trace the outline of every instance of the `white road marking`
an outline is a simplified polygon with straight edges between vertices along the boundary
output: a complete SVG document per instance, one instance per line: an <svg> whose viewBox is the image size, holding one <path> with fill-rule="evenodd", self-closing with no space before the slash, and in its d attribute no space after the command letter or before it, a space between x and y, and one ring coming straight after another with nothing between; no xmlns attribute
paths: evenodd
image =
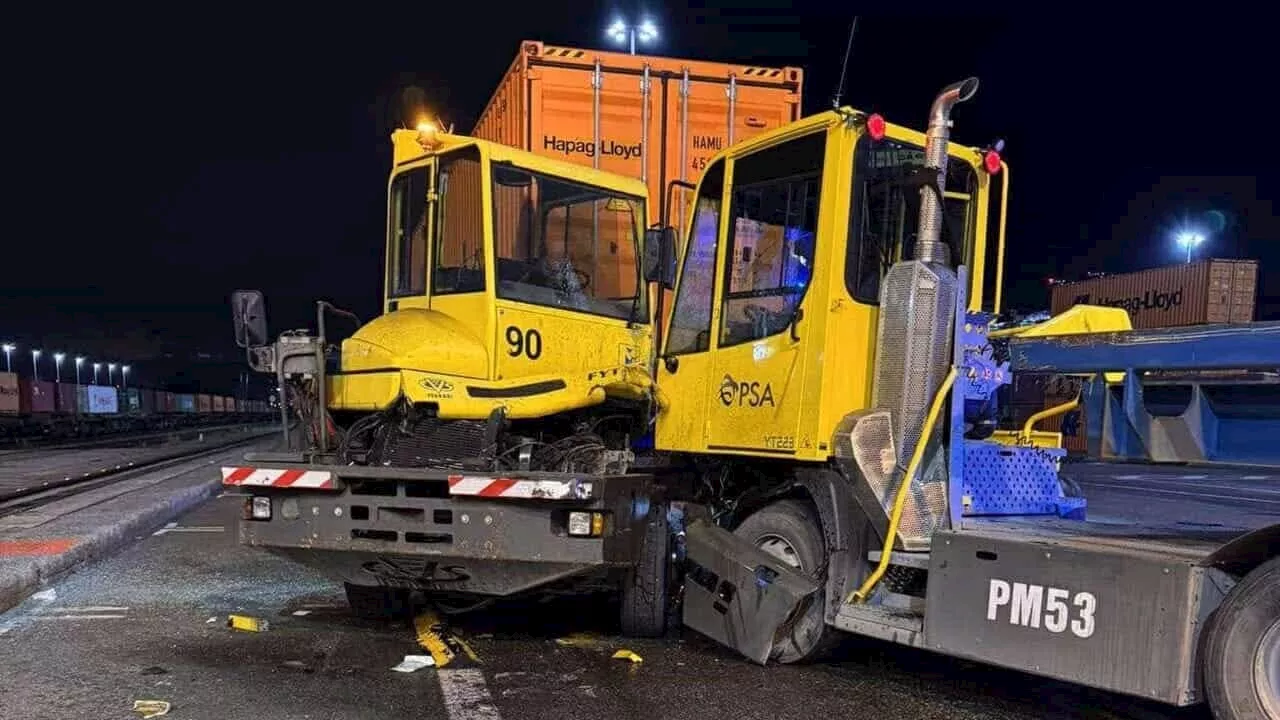
<svg viewBox="0 0 1280 720"><path fill-rule="evenodd" d="M220 533L225 531L225 526L204 526L180 527L175 523L169 523L163 528L154 532L152 536L157 536L172 533Z"/></svg>
<svg viewBox="0 0 1280 720"><path fill-rule="evenodd" d="M1255 486L1243 487L1236 485L1219 484L1215 485L1207 485L1197 482L1187 482L1174 479L1152 478L1149 482L1162 486L1179 486L1204 489L1213 489L1221 491L1231 491L1253 493L1268 495L1280 495L1280 488L1259 487ZM1125 488L1136 489L1155 487L1150 484L1142 484L1138 485L1124 485ZM1083 479L1079 481L1084 484L1105 484L1098 480Z"/></svg>
<svg viewBox="0 0 1280 720"><path fill-rule="evenodd" d="M73 613L99 613L126 612L131 608L119 606L83 606L79 607L38 608L33 612L40 614Z"/></svg>
<svg viewBox="0 0 1280 720"><path fill-rule="evenodd" d="M1242 480L1256 481L1265 480L1270 477L1266 475L1246 475L1241 477Z"/></svg>
<svg viewBox="0 0 1280 720"><path fill-rule="evenodd" d="M128 616L121 614L68 614L66 615L35 615L33 619L44 620L95 620L118 619L124 619Z"/></svg>
<svg viewBox="0 0 1280 720"><path fill-rule="evenodd" d="M1121 480L1137 480L1141 478L1141 475L1115 475L1112 479Z"/></svg>
<svg viewBox="0 0 1280 720"><path fill-rule="evenodd" d="M1148 492L1205 498L1247 501L1268 504L1280 505L1280 500L1276 500L1252 497L1241 495L1224 495L1208 493L1161 489L1148 486L1139 487L1094 481L1090 481L1086 484L1097 486L1108 487L1139 492Z"/></svg>
<svg viewBox="0 0 1280 720"><path fill-rule="evenodd" d="M1200 480L1207 479L1208 476L1204 475L1182 475L1179 479L1188 480Z"/></svg>
<svg viewBox="0 0 1280 720"><path fill-rule="evenodd" d="M494 705L482 672L477 669L442 669L436 673L439 681L447 714L450 720L501 720L501 716Z"/></svg>

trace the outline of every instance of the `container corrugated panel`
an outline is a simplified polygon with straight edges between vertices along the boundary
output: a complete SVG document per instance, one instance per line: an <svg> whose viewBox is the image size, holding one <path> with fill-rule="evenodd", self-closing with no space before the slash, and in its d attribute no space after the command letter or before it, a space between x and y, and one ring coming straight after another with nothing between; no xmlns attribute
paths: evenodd
<svg viewBox="0 0 1280 720"><path fill-rule="evenodd" d="M50 381L39 381L23 378L20 380L21 398L21 413L26 414L47 414L56 412L55 383Z"/></svg>
<svg viewBox="0 0 1280 720"><path fill-rule="evenodd" d="M207 394L198 394L196 402L196 412L204 414L213 412L213 400L211 395Z"/></svg>
<svg viewBox="0 0 1280 720"><path fill-rule="evenodd" d="M76 401L77 411L80 413L88 413L89 409L88 390L88 386L82 385L76 386Z"/></svg>
<svg viewBox="0 0 1280 720"><path fill-rule="evenodd" d="M674 179L696 182L711 157L725 147L799 118L803 73L798 67L772 68L571 48L526 41L496 90L473 131L474 136L564 160L646 180L650 189L649 224L663 219L666 185ZM592 80L598 63L600 71L599 108L600 136L595 138L595 91ZM644 132L641 108L649 107L649 129ZM642 81L646 67L650 76L647 92Z"/></svg>
<svg viewBox="0 0 1280 720"><path fill-rule="evenodd" d="M77 397L77 385L68 383L59 383L56 388L56 410L58 413L75 414L79 411Z"/></svg>
<svg viewBox="0 0 1280 720"><path fill-rule="evenodd" d="M222 412L224 400L221 396L212 396L211 401L211 408L212 412Z"/></svg>
<svg viewBox="0 0 1280 720"><path fill-rule="evenodd" d="M138 388L124 388L118 392L119 402L119 412L129 414L135 414L141 412L141 405L140 392Z"/></svg>
<svg viewBox="0 0 1280 720"><path fill-rule="evenodd" d="M87 387L87 413L92 414L118 414L120 410L119 396L116 387L91 385Z"/></svg>
<svg viewBox="0 0 1280 720"><path fill-rule="evenodd" d="M1242 322L1252 321L1256 300L1257 261L1210 259L1193 263L1157 268L1126 274L1105 276L1078 282L1055 285L1050 294L1051 313L1056 315L1078 304L1088 304L1121 307L1127 310L1135 328L1175 327L1211 323Z"/></svg>
<svg viewBox="0 0 1280 720"><path fill-rule="evenodd" d="M156 393L158 392L148 388L139 388L140 406L140 412L149 415L157 413L156 404Z"/></svg>
<svg viewBox="0 0 1280 720"><path fill-rule="evenodd" d="M0 414L7 415L16 415L20 413L21 403L18 376L10 372L1 372L0 377Z"/></svg>
<svg viewBox="0 0 1280 720"><path fill-rule="evenodd" d="M182 413L195 413L198 409L198 403L195 395L189 394L177 394L174 396L175 404L174 411Z"/></svg>

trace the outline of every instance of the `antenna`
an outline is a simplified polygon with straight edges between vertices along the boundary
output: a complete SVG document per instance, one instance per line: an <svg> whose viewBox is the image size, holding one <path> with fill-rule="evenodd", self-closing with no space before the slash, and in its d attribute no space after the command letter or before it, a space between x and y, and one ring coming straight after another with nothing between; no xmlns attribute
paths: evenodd
<svg viewBox="0 0 1280 720"><path fill-rule="evenodd" d="M842 64L840 78L832 99L832 106L837 109L840 107L843 91L845 84L847 69L857 25L858 20L858 16L854 16L848 36L846 50Z"/></svg>

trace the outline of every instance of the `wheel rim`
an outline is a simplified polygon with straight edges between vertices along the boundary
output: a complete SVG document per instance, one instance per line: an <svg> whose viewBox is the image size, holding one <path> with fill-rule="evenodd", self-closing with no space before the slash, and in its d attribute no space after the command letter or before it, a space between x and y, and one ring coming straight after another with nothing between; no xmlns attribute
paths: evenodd
<svg viewBox="0 0 1280 720"><path fill-rule="evenodd" d="M757 548L778 559L795 569L804 571L803 565L793 545L786 539L777 535L769 534L758 538L756 542Z"/></svg>
<svg viewBox="0 0 1280 720"><path fill-rule="evenodd" d="M1277 618L1263 635L1255 655L1254 670L1255 691L1268 716L1274 718L1280 718L1280 618Z"/></svg>

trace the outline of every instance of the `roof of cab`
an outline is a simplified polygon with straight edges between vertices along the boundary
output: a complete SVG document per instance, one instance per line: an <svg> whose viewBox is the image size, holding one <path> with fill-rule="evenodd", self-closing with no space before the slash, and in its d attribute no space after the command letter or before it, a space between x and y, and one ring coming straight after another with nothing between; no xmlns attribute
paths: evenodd
<svg viewBox="0 0 1280 720"><path fill-rule="evenodd" d="M580 183L611 189L623 194L647 198L648 190L645 184L638 179L543 156L508 146L467 136L438 133L439 146L431 153L424 152L418 141L418 132L413 130L396 130L393 134L393 160L396 167L436 154L468 146L480 146L492 161L508 162L537 171L542 171Z"/></svg>

